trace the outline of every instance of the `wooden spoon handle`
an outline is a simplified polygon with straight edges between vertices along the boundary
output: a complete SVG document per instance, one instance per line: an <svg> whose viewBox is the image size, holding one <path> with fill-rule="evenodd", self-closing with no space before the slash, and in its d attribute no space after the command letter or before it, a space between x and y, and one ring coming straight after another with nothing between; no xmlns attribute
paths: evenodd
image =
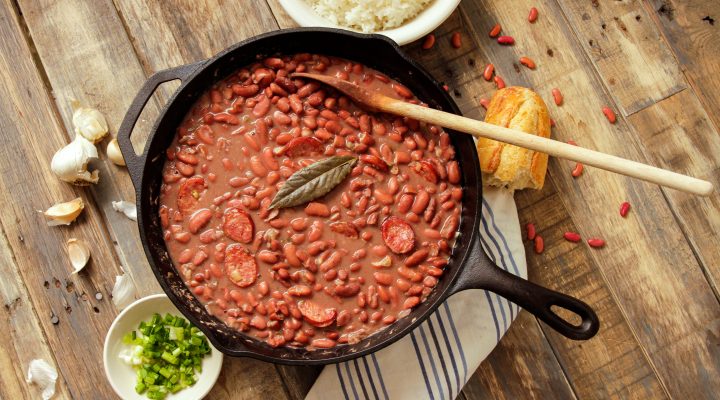
<svg viewBox="0 0 720 400"><path fill-rule="evenodd" d="M398 115L407 116L425 122L445 127L470 134L477 137L483 137L541 152L557 157L575 161L592 166L686 192L704 196L712 194L714 190L711 182L703 180L611 155L546 138L464 117L449 113L393 99L388 98L375 106L383 111Z"/></svg>

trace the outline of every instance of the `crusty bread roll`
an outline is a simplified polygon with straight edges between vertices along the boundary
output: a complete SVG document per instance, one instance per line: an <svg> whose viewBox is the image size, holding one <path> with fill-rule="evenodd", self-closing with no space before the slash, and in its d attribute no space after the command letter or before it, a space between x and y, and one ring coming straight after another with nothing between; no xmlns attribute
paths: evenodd
<svg viewBox="0 0 720 400"><path fill-rule="evenodd" d="M477 142L477 146L483 178L483 183L487 185L507 187L513 190L527 188L542 189L547 167L548 155L490 139L480 138ZM485 122L522 131L547 138L551 134L550 120L546 105L538 94L529 89L521 87L508 87L497 91L491 100L485 118Z"/></svg>

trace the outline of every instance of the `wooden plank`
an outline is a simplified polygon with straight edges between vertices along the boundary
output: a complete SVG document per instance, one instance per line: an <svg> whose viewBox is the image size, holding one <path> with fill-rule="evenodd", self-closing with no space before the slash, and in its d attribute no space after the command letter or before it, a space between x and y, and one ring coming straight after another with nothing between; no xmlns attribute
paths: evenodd
<svg viewBox="0 0 720 400"><path fill-rule="evenodd" d="M0 235L0 277L0 298L4 306L0 316L0 337L4 338L0 343L0 370L4 371L2 382L0 386L0 398L11 399L34 398L40 398L41 390L36 386L31 386L26 383L26 372L31 360L36 359L43 359L53 365L57 364L40 324L27 290L21 279L19 269L14 260L13 253L3 231ZM56 399L66 399L70 398L64 379L61 375L56 384ZM45 314L44 318L50 318L50 314Z"/></svg>
<svg viewBox="0 0 720 400"><path fill-rule="evenodd" d="M488 358L472 376L461 392L465 399L495 399L499 400L532 399L575 399L576 397L569 385L563 372L555 356L542 335L528 335L528 332L539 331L537 320L529 313L522 312Z"/></svg>
<svg viewBox="0 0 720 400"><path fill-rule="evenodd" d="M586 168L582 178L574 179L568 174L573 164L557 160L550 160L550 173L572 220L583 237L602 236L609 242L607 248L591 251L590 255L650 364L671 396L678 397L712 397L717 391L720 381L706 378L718 375L718 359L706 337L705 321L715 321L720 315L720 307L693 253L660 190L656 187L597 170ZM511 84L528 84L548 100L551 87L563 88L566 102L560 108L550 104L550 113L559 122L554 136L561 140L574 139L581 145L640 161L647 161L640 150L631 129L621 117L615 125L609 124L600 111L604 104L614 105L571 30L564 22L561 8L555 3L543 3L543 22L553 29L542 29L526 22L527 12L536 2L518 1L511 7L493 7L487 2L462 2L461 7L478 32L476 36ZM496 21L511 29L507 31L519 39L514 47L499 46L487 38L487 31ZM533 72L520 67L515 74L508 66L524 54L537 58L539 68ZM635 210L634 218L622 219L618 214L619 203L626 200L644 205ZM676 360L691 360L695 362L693 369L679 364ZM571 382L578 378L573 371L566 369Z"/></svg>
<svg viewBox="0 0 720 400"><path fill-rule="evenodd" d="M52 90L54 99L66 131L73 132L71 100L76 99L85 105L99 109L106 116L111 133L115 133L134 95L133 91L144 82L145 76L125 32L115 9L110 1L87 2L71 0L59 1L40 0L36 1L20 0L19 5ZM136 196L126 168L116 166L104 157L107 139L99 145L102 161L93 163L100 170L100 180L98 185L90 187L89 191L99 206L121 263L132 277L137 286L139 295L143 296L161 291L151 272L138 236L136 224L112 209L111 202L123 199L134 202ZM139 125L133 138L135 144L140 150L148 134L152 119L145 118ZM149 102L148 111L157 115L158 108L156 102ZM56 51L71 44L73 51Z"/></svg>
<svg viewBox="0 0 720 400"><path fill-rule="evenodd" d="M159 2L141 2L116 0L115 4L121 15L139 58L147 71L155 71L204 59L239 41L264 32L277 29L277 25L266 4L258 2L257 7L249 7L243 2L205 1ZM219 381L211 393L212 398L233 398L237 396L251 398L261 395L272 398L291 397L297 398L297 388L309 388L320 369L279 366L248 359L234 359L225 361L223 376L228 378ZM284 378L284 386L279 377Z"/></svg>
<svg viewBox="0 0 720 400"><path fill-rule="evenodd" d="M625 115L632 114L685 88L686 84L673 53L662 39L662 35L639 0L627 1L582 1L558 0L564 14L578 38L580 43L599 73L615 102ZM543 17L543 11L536 24L538 30L553 29Z"/></svg>
<svg viewBox="0 0 720 400"><path fill-rule="evenodd" d="M720 3L714 0L651 0L643 2L662 31L666 40L672 48L683 71L689 82L700 98L716 128L720 128L720 91L716 90L720 87Z"/></svg>
<svg viewBox="0 0 720 400"><path fill-rule="evenodd" d="M108 300L96 301L93 294L99 291L109 300L109 291L115 275L120 272L111 250L112 246L91 198L84 194L85 190L59 181L49 170L50 160L54 152L66 143L67 136L54 111L54 106L37 69L11 1L3 1L0 5L0 79L5 94L0 97L0 111L5 117L0 122L3 145L0 153L0 219L18 269L37 314L47 316L53 311L59 318L59 325L53 325L49 317L37 319L47 337L47 342L55 355L58 370L67 385L67 390L74 398L108 398L114 394L105 378L102 366L102 341L116 311ZM79 195L84 197L87 207L77 222L68 227L48 227L39 211L58 201L73 199ZM93 245L90 265L79 275L70 275L71 267L67 258L65 243L71 237L81 238ZM16 365L24 376L25 365ZM77 344L82 344L82 351L77 351ZM42 344L37 342L36 346L40 351Z"/></svg>
<svg viewBox="0 0 720 400"><path fill-rule="evenodd" d="M646 109L630 117L629 122L634 126L639 138L653 161L657 165L709 180L714 183L716 188L720 188L720 136L713 126L709 116L692 90L685 90ZM717 246L720 241L720 194L717 190L711 197L702 198L671 190L666 190L665 195L673 207L676 217L687 237L695 255L706 270L707 277L717 293L720 283L720 253Z"/></svg>

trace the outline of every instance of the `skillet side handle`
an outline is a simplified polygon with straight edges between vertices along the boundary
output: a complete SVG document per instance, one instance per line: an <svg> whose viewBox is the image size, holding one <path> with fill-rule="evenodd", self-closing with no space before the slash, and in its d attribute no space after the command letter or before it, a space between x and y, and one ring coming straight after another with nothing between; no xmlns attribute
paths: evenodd
<svg viewBox="0 0 720 400"><path fill-rule="evenodd" d="M600 324L597 315L589 305L575 298L543 287L516 276L494 265L484 253L479 244L480 240L476 240L475 247L466 263L466 267L461 273L458 279L450 290L451 294L468 289L483 289L491 291L509 300L530 312L562 335L574 340L586 340L591 338L598 332ZM563 308L576 314L581 318L581 322L577 325L570 323L552 310L552 306Z"/></svg>
<svg viewBox="0 0 720 400"><path fill-rule="evenodd" d="M206 61L203 61L159 71L150 76L140 89L130 106L125 116L117 133L117 137L118 143L126 163L127 168L136 191L140 189L142 175L147 154L146 148L141 155L136 153L131 141L131 134L142 111L157 87L162 83L174 80L179 80L183 81L194 72Z"/></svg>

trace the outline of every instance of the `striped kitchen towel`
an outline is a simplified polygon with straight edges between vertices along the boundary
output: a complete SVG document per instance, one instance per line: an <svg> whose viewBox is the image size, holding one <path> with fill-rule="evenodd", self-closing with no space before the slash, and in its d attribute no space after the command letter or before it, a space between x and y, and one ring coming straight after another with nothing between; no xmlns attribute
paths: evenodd
<svg viewBox="0 0 720 400"><path fill-rule="evenodd" d="M466 290L449 298L443 305L422 324L409 334L390 346L375 353L343 363L326 366L308 394L305 400L336 399L454 399L475 370L493 349L507 330L519 311L519 307L496 294L482 290ZM482 220L480 228L482 246L487 255L499 266L516 275L527 278L526 261L516 206L511 192L495 188L485 188L483 195Z"/></svg>

